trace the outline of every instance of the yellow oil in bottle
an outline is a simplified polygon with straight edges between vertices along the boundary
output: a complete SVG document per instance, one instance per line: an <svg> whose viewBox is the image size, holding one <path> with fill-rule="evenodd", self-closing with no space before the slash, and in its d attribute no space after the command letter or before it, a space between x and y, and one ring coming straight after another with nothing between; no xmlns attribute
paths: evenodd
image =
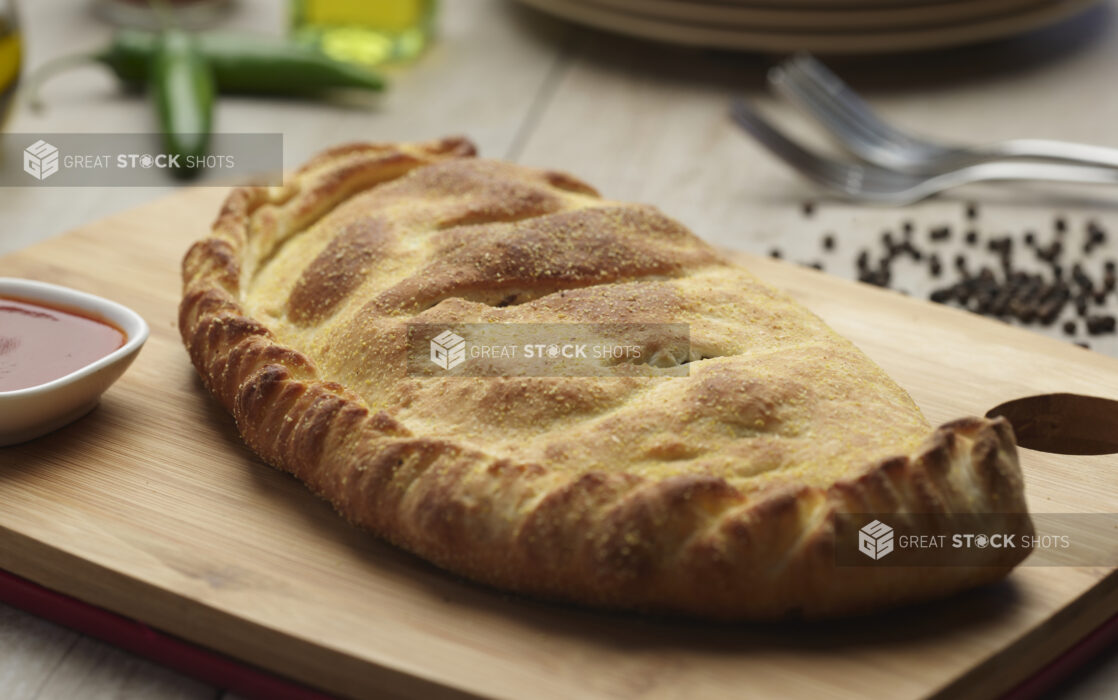
<svg viewBox="0 0 1118 700"><path fill-rule="evenodd" d="M291 26L295 39L316 47L333 58L368 65L405 62L420 54L431 38L436 0L291 0Z"/></svg>
<svg viewBox="0 0 1118 700"><path fill-rule="evenodd" d="M0 127L4 125L13 101L16 88L19 79L21 63L21 39L18 30L0 17Z"/></svg>

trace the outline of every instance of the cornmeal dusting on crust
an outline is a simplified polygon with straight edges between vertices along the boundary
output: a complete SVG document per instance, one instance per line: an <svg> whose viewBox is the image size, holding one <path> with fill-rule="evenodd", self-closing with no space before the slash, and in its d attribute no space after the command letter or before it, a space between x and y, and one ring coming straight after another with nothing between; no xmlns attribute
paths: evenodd
<svg viewBox="0 0 1118 700"><path fill-rule="evenodd" d="M653 207L608 201L570 175L472 158L473 147L461 138L421 144L357 144L332 150L312 161L281 189L244 188L233 193L208 237L186 255L180 326L192 358L209 387L233 414L246 441L270 463L294 473L353 522L456 572L506 588L598 605L665 610L728 618L842 614L939 595L1004 576L1020 555L991 551L989 566L975 568L842 570L834 567L834 513L843 511L896 513L1023 512L1023 489L1010 429L1004 422L970 418L933 430L908 395L861 352L788 297L758 281ZM682 323L690 326L690 376L670 378L645 365L624 377L408 377L404 349L406 326L410 323Z"/></svg>
<svg viewBox="0 0 1118 700"><path fill-rule="evenodd" d="M623 471L653 478L696 473L722 477L747 490L782 480L823 486L856 468L916 448L931 430L909 397L860 352L786 297L725 262L689 232L650 207L620 204L553 187L546 174L498 162L462 158L429 165L350 198L304 231L291 236L247 285L244 300L250 316L263 320L281 344L302 349L325 376L352 389L371 410L384 410L415 434L457 441L498 457L570 472ZM687 323L696 349L688 378L407 378L402 343L409 322L451 323L588 322ZM867 429L854 437L846 427L854 421ZM515 293L516 305L494 306Z"/></svg>

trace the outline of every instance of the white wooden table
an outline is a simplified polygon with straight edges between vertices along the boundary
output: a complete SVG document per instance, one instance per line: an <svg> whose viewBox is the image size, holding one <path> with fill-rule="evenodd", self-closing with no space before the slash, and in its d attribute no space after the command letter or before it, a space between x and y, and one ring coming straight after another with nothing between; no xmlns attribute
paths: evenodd
<svg viewBox="0 0 1118 700"><path fill-rule="evenodd" d="M767 58L676 49L637 42L562 24L499 0L449 0L441 4L441 38L421 61L394 76L394 85L371 109L307 102L222 98L216 123L221 131L283 131L286 164L293 167L321 148L348 140L424 139L455 132L472 137L484 155L567 169L595 184L609 197L653 202L716 244L761 253L778 246L790 260L824 262L829 272L853 277L856 252L910 219L925 241L929 227L952 224L955 240L942 246L945 262L961 247L965 200L982 203L976 226L985 234L1034 229L1047 237L1056 213L1066 216L1076 237L1088 219L1097 219L1118 237L1118 188L976 188L905 210L853 206L827 200L745 138L727 119L728 98L737 92L753 95L791 130L821 145L825 143L785 107L762 95ZM1113 89L1113 69L1118 63L1118 0L1070 23L1018 40L939 55L841 61L835 66L868 94L886 116L916 130L961 140L982 141L1021 135L1080 140L1118 146L1118 91ZM0 698L218 698L232 695L0 604ZM50 109L44 114L16 113L7 126L13 132L145 132L156 128L145 98L121 93L105 71L87 67L50 83L45 94ZM94 219L165 194L170 188L0 189L0 254L18 249ZM110 30L92 19L85 1L38 0L22 3L28 66L106 40ZM1118 689L1118 649L1060 690L1065 698L1108 698ZM239 28L280 33L286 4L272 0L240 0L228 24ZM934 284L925 269L914 264L896 268L900 288L925 296ZM1118 356L1118 338L1091 339L1093 349ZM834 233L838 249L826 255L819 245L823 233ZM815 214L805 218L800 205L805 199L817 202ZM1115 256L1118 246L1112 239L1100 257Z"/></svg>

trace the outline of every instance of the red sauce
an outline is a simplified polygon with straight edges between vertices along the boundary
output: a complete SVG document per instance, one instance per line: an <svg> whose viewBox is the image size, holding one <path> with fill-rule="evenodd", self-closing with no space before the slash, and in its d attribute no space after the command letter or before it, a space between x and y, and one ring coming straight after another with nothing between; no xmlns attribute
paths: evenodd
<svg viewBox="0 0 1118 700"><path fill-rule="evenodd" d="M86 366L122 347L126 339L125 333L117 327L103 320L90 317L73 310L65 310L19 299L0 297L0 391L12 391L32 387L58 379Z"/></svg>

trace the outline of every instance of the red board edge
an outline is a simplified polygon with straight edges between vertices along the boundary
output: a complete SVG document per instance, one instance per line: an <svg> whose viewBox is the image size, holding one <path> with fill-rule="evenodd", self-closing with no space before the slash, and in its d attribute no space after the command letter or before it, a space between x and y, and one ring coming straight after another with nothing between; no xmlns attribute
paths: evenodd
<svg viewBox="0 0 1118 700"><path fill-rule="evenodd" d="M331 700L332 696L277 676L153 629L143 624L51 590L0 569L0 602L95 638L215 686L252 699L283 700ZM1054 660L1004 695L1002 700L1033 700L1042 696L1113 643L1118 642L1118 613L1104 622Z"/></svg>
<svg viewBox="0 0 1118 700"><path fill-rule="evenodd" d="M222 689L226 689L248 698L274 700L331 700L331 696L240 662L151 628L137 621L115 614L79 600L50 590L0 569L0 602L110 644Z"/></svg>
<svg viewBox="0 0 1118 700"><path fill-rule="evenodd" d="M1114 614L1048 664L1005 694L1001 700L1035 700L1046 696L1078 669L1085 665L1118 641L1118 614Z"/></svg>

